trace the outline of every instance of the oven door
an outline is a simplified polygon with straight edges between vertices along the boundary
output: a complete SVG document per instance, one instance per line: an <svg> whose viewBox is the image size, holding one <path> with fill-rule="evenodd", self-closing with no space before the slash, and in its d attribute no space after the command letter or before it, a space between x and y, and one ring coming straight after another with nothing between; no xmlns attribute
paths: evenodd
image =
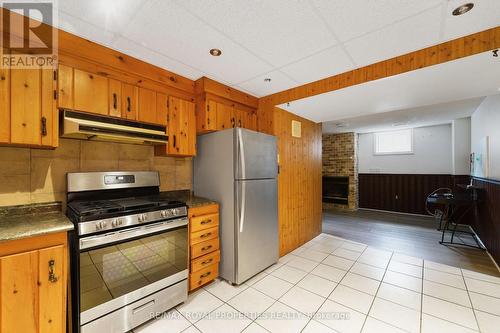
<svg viewBox="0 0 500 333"><path fill-rule="evenodd" d="M83 238L79 239L79 290L80 326L84 325L155 293L182 282L187 285L179 289L186 291L177 304L169 305L174 306L184 301L187 296L188 254L188 222L187 218L153 223L148 225ZM150 310L162 312L169 309L150 308Z"/></svg>

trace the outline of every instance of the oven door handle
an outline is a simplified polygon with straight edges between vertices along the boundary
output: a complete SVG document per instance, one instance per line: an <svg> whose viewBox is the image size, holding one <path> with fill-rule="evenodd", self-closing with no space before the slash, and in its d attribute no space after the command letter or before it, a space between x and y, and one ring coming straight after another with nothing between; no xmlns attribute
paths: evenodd
<svg viewBox="0 0 500 333"><path fill-rule="evenodd" d="M161 222L143 226L128 229L99 235L82 238L79 240L80 250L83 250L95 247L128 239L155 233L184 226L188 224L188 218L183 218L174 220Z"/></svg>

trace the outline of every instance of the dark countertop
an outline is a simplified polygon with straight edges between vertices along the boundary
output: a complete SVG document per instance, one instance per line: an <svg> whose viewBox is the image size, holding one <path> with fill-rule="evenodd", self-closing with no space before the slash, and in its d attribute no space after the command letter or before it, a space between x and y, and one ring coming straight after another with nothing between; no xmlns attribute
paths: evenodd
<svg viewBox="0 0 500 333"><path fill-rule="evenodd" d="M161 192L160 195L165 198L172 200L176 200L181 201L186 203L189 208L199 207L213 204L217 204L217 202L213 200L201 197L194 195L194 193L189 190L179 190L177 191L171 191Z"/></svg>
<svg viewBox="0 0 500 333"><path fill-rule="evenodd" d="M0 241L7 241L59 232L64 232L74 229L73 223L62 213L62 206L60 202L12 206L0 207Z"/></svg>

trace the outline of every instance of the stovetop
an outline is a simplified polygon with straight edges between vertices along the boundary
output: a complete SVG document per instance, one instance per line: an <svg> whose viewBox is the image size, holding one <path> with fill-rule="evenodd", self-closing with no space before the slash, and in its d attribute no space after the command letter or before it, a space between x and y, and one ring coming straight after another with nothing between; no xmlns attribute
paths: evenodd
<svg viewBox="0 0 500 333"><path fill-rule="evenodd" d="M68 203L68 207L72 213L72 218L78 220L76 222L82 222L113 217L129 215L181 207L185 206L185 203L179 201L163 199L157 195L153 196L147 196L120 198L105 200L89 200L73 201Z"/></svg>

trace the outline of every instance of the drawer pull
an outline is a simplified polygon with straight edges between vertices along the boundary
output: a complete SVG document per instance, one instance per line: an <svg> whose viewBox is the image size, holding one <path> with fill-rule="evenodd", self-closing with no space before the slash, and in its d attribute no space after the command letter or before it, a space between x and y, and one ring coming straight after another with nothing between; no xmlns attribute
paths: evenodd
<svg viewBox="0 0 500 333"><path fill-rule="evenodd" d="M211 272L207 272L205 273L201 275L200 274L200 278L204 278L209 276L210 274L211 276Z"/></svg>
<svg viewBox="0 0 500 333"><path fill-rule="evenodd" d="M213 262L213 258L211 258L205 261L201 262L202 265L206 265L212 263Z"/></svg>
<svg viewBox="0 0 500 333"><path fill-rule="evenodd" d="M207 245L209 246L206 246L202 248L201 247L201 251L206 251L212 248L214 246L210 245Z"/></svg>
<svg viewBox="0 0 500 333"><path fill-rule="evenodd" d="M210 233L207 233L200 235L200 238L204 238L208 237L212 235L212 232L208 232Z"/></svg>
<svg viewBox="0 0 500 333"><path fill-rule="evenodd" d="M208 220L204 220L200 222L201 225L205 225L211 223L212 221L212 219L206 219Z"/></svg>

